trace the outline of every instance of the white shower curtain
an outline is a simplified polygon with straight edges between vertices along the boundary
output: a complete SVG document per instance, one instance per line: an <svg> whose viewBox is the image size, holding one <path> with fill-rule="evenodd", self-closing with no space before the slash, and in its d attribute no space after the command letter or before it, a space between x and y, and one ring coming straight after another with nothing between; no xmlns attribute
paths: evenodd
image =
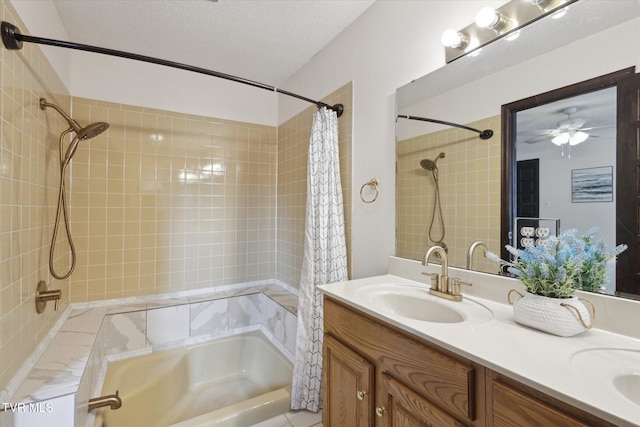
<svg viewBox="0 0 640 427"><path fill-rule="evenodd" d="M296 343L296 352L292 388L291 406L293 410L304 409L316 412L322 407L322 367L323 313L322 296L315 286L347 280L347 264L343 204L339 165L337 116L335 112L324 107L315 112L311 133L308 158L306 216L304 250L298 307L298 319Z"/></svg>

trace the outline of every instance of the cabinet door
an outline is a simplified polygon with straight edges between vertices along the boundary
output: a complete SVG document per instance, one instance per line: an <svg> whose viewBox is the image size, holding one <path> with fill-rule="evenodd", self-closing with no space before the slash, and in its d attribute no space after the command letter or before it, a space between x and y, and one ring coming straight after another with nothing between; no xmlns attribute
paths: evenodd
<svg viewBox="0 0 640 427"><path fill-rule="evenodd" d="M374 390L373 386L374 366L361 356L329 335L324 335L324 350L323 395L323 427L373 427L373 411L372 405Z"/></svg>
<svg viewBox="0 0 640 427"><path fill-rule="evenodd" d="M462 427L465 425L401 383L387 375L382 374L381 395L377 400L376 414L379 422L378 426L387 427Z"/></svg>

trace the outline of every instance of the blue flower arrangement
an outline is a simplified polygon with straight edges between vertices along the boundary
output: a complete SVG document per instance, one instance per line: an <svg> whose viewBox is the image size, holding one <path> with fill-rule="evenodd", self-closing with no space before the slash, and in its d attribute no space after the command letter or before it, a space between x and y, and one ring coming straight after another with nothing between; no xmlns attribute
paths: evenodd
<svg viewBox="0 0 640 427"><path fill-rule="evenodd" d="M577 289L583 289L597 293L606 280L606 263L627 249L627 245L618 245L615 249L608 251L602 239L595 241L594 236L599 229L593 227L584 236L578 237L576 229L569 229L556 236L551 236L521 250L506 244L507 251L514 256L514 261L506 261L501 259L494 253L488 253L487 257L502 266L507 266L507 271L520 279L530 293L553 298L571 298Z"/></svg>

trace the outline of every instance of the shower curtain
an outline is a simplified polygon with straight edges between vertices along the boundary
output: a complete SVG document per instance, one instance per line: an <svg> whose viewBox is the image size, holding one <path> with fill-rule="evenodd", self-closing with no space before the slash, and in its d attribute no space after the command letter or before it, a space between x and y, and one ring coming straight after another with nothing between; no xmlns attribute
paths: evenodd
<svg viewBox="0 0 640 427"><path fill-rule="evenodd" d="M347 280L347 264L343 204L339 165L337 116L335 112L324 107L314 113L308 157L306 216L304 249L298 307L298 319L291 403L292 410L305 409L316 412L322 407L322 369L323 315L322 296L315 286L340 281Z"/></svg>

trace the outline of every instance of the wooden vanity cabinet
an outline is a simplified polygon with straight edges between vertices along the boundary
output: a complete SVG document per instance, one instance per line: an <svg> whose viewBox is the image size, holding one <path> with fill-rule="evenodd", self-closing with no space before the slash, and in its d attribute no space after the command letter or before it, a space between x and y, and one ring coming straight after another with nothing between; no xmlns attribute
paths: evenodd
<svg viewBox="0 0 640 427"><path fill-rule="evenodd" d="M410 334L326 297L324 303L324 376L323 419L324 427L363 426L389 427L396 426L484 426L484 404L476 401L478 389L484 388L484 368L469 361L417 339Z"/></svg>
<svg viewBox="0 0 640 427"><path fill-rule="evenodd" d="M579 426L610 427L614 425L552 397L414 336L402 330L325 296L324 303L324 346L323 427L459 427L463 426L480 427L534 427L575 427Z"/></svg>

